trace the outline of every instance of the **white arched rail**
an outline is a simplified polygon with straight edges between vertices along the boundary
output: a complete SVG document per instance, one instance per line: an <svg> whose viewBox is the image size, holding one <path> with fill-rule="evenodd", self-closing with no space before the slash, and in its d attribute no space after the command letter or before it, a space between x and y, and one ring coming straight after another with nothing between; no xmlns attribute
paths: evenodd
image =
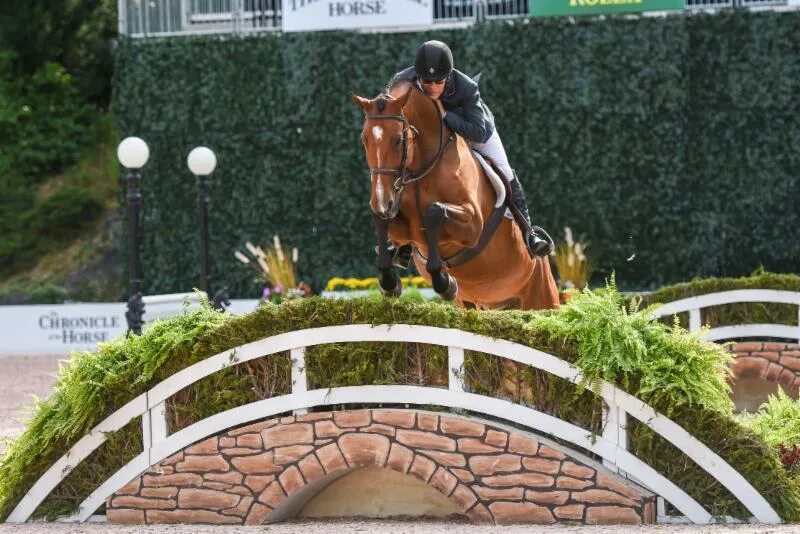
<svg viewBox="0 0 800 534"><path fill-rule="evenodd" d="M798 306L798 325L762 324L751 324L717 327L709 329L703 337L710 341L751 337L771 337L796 340L800 344L800 292L781 290L755 289L745 289L720 292L695 296L671 302L657 308L652 313L654 318L669 316L685 312L689 312L689 331L697 331L701 329L701 309L708 307L727 304L744 303L773 303L792 304Z"/></svg>
<svg viewBox="0 0 800 534"><path fill-rule="evenodd" d="M580 370L555 356L519 344L453 329L399 324L395 325L347 325L309 329L277 335L227 350L195 364L169 377L115 412L79 441L38 480L8 517L8 522L24 522L63 478L105 440L103 433L120 429L136 416L142 416L144 446L142 453L98 487L79 507L78 513L66 520L86 521L105 499L147 468L196 441L234 426L288 411L333 404L399 403L433 405L464 409L514 422L569 442L600 455L608 466L635 474L636 480L671 503L693 523L712 523L715 518L685 492L628 451L625 430L628 415L634 417L676 446L723 485L762 523L781 523L780 518L765 499L735 470L714 452L675 423L634 397L606 382L602 382L601 395L607 405L603 436L592 436L589 431L533 409L504 400L465 392L460 378L466 349L498 356L540 369L575 383L581 382ZM449 389L412 386L364 386L314 390L307 389L304 358L306 347L339 342L414 342L448 347ZM212 416L168 436L164 407L164 401L182 389L222 369L246 361L287 351L291 353L293 390L291 394L259 401Z"/></svg>

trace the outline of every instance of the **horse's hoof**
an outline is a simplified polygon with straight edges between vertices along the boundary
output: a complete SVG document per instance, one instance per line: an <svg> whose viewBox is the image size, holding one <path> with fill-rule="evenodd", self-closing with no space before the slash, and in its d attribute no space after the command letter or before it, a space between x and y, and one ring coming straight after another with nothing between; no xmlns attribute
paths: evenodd
<svg viewBox="0 0 800 534"><path fill-rule="evenodd" d="M388 290L386 289L380 284L379 285L380 290L383 296L392 297L399 297L402 292L402 282L399 277L395 277L395 284L393 288Z"/></svg>
<svg viewBox="0 0 800 534"><path fill-rule="evenodd" d="M448 287L444 292L439 294L439 295L443 300L448 301L454 300L458 293L458 285L455 278L448 274Z"/></svg>

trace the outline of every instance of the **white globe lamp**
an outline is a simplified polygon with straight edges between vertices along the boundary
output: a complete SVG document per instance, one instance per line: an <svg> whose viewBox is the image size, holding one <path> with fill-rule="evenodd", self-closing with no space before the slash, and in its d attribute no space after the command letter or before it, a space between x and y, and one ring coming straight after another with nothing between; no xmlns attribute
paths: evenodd
<svg viewBox="0 0 800 534"><path fill-rule="evenodd" d="M127 169L141 169L147 162L149 158L149 148L145 141L138 137L127 137L118 145L117 156L120 163Z"/></svg>
<svg viewBox="0 0 800 534"><path fill-rule="evenodd" d="M189 154L187 158L187 164L191 172L196 176L208 176L213 173L217 163L217 159L215 153L207 147L201 146L193 149Z"/></svg>

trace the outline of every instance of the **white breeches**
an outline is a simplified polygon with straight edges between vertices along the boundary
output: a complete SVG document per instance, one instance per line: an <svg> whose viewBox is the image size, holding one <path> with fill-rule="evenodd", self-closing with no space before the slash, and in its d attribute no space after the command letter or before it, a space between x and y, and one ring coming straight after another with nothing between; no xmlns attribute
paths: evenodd
<svg viewBox="0 0 800 534"><path fill-rule="evenodd" d="M471 146L482 155L492 160L499 169L507 178L511 182L515 177L509 162L504 147L496 129L485 143L471 143Z"/></svg>

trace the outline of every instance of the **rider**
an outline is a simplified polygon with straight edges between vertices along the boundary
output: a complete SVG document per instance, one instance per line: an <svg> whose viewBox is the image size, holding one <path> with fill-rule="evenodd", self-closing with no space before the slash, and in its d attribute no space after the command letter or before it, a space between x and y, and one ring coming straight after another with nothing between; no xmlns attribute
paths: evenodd
<svg viewBox="0 0 800 534"><path fill-rule="evenodd" d="M453 67L453 56L448 46L440 41L432 40L424 43L417 49L415 65L396 74L387 86L387 92L397 81L409 81L417 84L427 96L441 103L444 109L444 121L448 127L468 140L473 149L490 159L509 180L511 188L511 201L516 209L520 211L530 226L530 218L523 189L510 165L503 145L495 127L493 115L480 96L477 83L463 73ZM534 231L530 232L521 226L530 256L546 256L552 252L552 245ZM405 255L401 247L400 256Z"/></svg>

